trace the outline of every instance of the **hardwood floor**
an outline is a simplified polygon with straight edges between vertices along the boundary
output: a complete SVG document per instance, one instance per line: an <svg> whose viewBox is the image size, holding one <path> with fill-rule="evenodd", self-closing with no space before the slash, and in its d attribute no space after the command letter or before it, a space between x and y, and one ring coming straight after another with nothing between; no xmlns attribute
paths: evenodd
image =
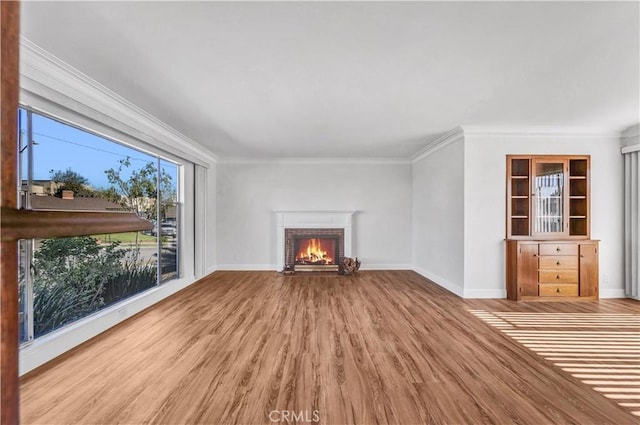
<svg viewBox="0 0 640 425"><path fill-rule="evenodd" d="M522 337L533 331L552 332L575 321L571 331L627 331L629 336L638 336L638 327L617 326L628 318L632 325L640 313L640 303L629 300L605 300L595 303L519 303L503 300L462 300L411 271L369 271L354 277L324 276L281 276L274 272L219 272L123 323L22 379L21 384L22 423L29 424L129 423L194 424L314 423L337 424L357 423L436 424L638 424L637 407L620 405L554 362L572 363L566 360L548 360L551 350ZM640 381L640 359L631 355L626 361L625 375ZM557 320L545 313L578 314L584 321ZM591 318L617 317L600 328ZM568 350L550 357L563 359L572 353ZM638 346L631 337L627 346ZM580 355L570 358L580 362L584 360Z"/></svg>

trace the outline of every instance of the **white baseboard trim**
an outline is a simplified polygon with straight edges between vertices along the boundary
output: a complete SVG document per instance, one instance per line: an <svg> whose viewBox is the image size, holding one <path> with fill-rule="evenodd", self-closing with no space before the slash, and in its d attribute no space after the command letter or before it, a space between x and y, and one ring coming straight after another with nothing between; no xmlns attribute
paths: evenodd
<svg viewBox="0 0 640 425"><path fill-rule="evenodd" d="M219 264L215 267L217 271L281 271L276 265L272 264Z"/></svg>
<svg viewBox="0 0 640 425"><path fill-rule="evenodd" d="M132 297L114 305L106 308L78 321L37 339L31 343L20 348L19 357L19 375L22 375L38 367L112 327L158 302L191 285L198 281L193 277L171 281Z"/></svg>
<svg viewBox="0 0 640 425"><path fill-rule="evenodd" d="M413 266L412 270L433 282L445 289L462 298L464 295L463 287L459 285L453 283L439 276L425 270L419 267Z"/></svg>
<svg viewBox="0 0 640 425"><path fill-rule="evenodd" d="M360 270L366 271L367 270L411 270L414 268L408 264L362 264Z"/></svg>
<svg viewBox="0 0 640 425"><path fill-rule="evenodd" d="M275 265L271 264L220 264L215 267L215 270L224 271L280 271L282 270ZM367 270L413 270L412 266L408 264L363 264L360 270L366 271Z"/></svg>
<svg viewBox="0 0 640 425"><path fill-rule="evenodd" d="M603 299L612 298L627 298L625 291L623 288L604 288L600 287L600 293L599 298Z"/></svg>
<svg viewBox="0 0 640 425"><path fill-rule="evenodd" d="M205 270L205 276L207 276L213 273L218 270L217 265L213 265L215 266L211 266Z"/></svg>
<svg viewBox="0 0 640 425"><path fill-rule="evenodd" d="M468 299L506 299L506 289L465 289L463 298Z"/></svg>

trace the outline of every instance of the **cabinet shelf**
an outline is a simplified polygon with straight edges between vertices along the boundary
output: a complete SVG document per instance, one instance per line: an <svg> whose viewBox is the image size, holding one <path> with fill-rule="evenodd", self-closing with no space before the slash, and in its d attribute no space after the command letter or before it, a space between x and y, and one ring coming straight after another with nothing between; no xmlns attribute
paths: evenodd
<svg viewBox="0 0 640 425"><path fill-rule="evenodd" d="M507 207L506 226L507 238L516 237L520 239L528 238L535 239L562 238L571 239L589 239L590 232L590 155L507 155L506 182L507 187L506 194Z"/></svg>

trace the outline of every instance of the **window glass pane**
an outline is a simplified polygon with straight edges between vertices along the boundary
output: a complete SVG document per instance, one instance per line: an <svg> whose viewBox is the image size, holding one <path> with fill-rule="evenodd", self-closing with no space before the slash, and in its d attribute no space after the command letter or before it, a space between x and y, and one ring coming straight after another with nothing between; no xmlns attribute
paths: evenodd
<svg viewBox="0 0 640 425"><path fill-rule="evenodd" d="M21 109L19 115L20 176L24 205L35 210L133 212L154 223L152 231L111 234L97 234L83 237L57 238L26 241L20 245L20 279L19 286L21 314L20 342L36 338L154 286L178 276L178 231L179 227L178 178L178 165L38 114ZM29 149L29 134L33 135Z"/></svg>
<svg viewBox="0 0 640 425"><path fill-rule="evenodd" d="M534 231L537 233L557 233L563 231L563 207L564 163L540 162L536 163L535 187L534 209L535 215L535 227Z"/></svg>
<svg viewBox="0 0 640 425"><path fill-rule="evenodd" d="M154 244L155 238L138 232L36 240L33 261L34 334L36 338L69 323L84 317L101 309L152 287L157 284L157 263L152 249L147 249L147 243Z"/></svg>
<svg viewBox="0 0 640 425"><path fill-rule="evenodd" d="M28 286L27 275L29 272L29 261L27 257L30 252L27 245L30 241L20 240L18 243L18 299L19 311L18 315L19 325L19 342L23 343L29 340L28 305L29 305L27 297ZM26 195L28 192L28 152L27 123L27 112L21 108L18 112L18 170L17 174L19 180L17 201L18 199L18 208L22 208L26 207Z"/></svg>
<svg viewBox="0 0 640 425"><path fill-rule="evenodd" d="M33 113L33 137L34 141L33 154L34 170L32 194L33 209L85 210L118 211L127 210L136 212L147 218L155 202L155 175L157 158L73 127Z"/></svg>
<svg viewBox="0 0 640 425"><path fill-rule="evenodd" d="M27 111L20 109L18 115L18 147L19 153L18 168L18 177L20 180L20 190L18 196L19 207L26 207L26 194L28 190L27 183L28 185L28 148L27 125Z"/></svg>
<svg viewBox="0 0 640 425"><path fill-rule="evenodd" d="M162 245L161 250L162 282L175 278L179 276L178 253L178 222L179 208L177 187L178 175L178 168L175 164L162 160L160 162L160 200L161 237Z"/></svg>
<svg viewBox="0 0 640 425"><path fill-rule="evenodd" d="M21 240L18 243L18 285L19 307L18 320L19 318L19 342L22 343L28 341L28 315L27 286L27 274L29 270L29 266L27 258L28 251L27 250L27 245L29 241Z"/></svg>

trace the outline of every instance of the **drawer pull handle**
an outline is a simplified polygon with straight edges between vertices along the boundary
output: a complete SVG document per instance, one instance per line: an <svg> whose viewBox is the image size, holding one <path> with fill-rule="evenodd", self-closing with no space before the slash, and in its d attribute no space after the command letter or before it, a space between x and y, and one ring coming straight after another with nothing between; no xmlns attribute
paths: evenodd
<svg viewBox="0 0 640 425"><path fill-rule="evenodd" d="M560 265L560 261L557 261L556 264L558 267Z"/></svg>
<svg viewBox="0 0 640 425"><path fill-rule="evenodd" d="M556 279L560 279L560 275L558 274L556 277Z"/></svg>
<svg viewBox="0 0 640 425"><path fill-rule="evenodd" d="M560 288L557 288L556 291L556 293L560 293Z"/></svg>
<svg viewBox="0 0 640 425"><path fill-rule="evenodd" d="M556 249L557 252L560 252L561 250L560 246L559 248L558 246Z"/></svg>

